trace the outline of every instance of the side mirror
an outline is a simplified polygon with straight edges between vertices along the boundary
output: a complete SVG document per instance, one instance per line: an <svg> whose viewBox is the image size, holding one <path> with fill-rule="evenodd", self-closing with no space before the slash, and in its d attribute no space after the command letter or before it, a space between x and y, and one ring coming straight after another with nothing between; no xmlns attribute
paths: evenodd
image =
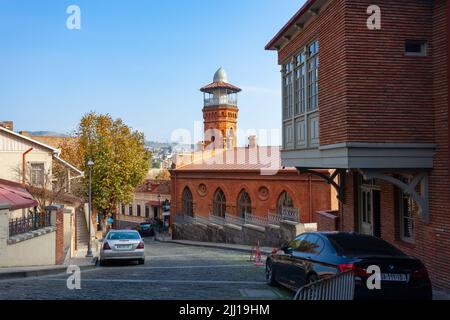
<svg viewBox="0 0 450 320"><path fill-rule="evenodd" d="M284 243L281 247L281 250L285 252L289 250L289 243L288 242Z"/></svg>

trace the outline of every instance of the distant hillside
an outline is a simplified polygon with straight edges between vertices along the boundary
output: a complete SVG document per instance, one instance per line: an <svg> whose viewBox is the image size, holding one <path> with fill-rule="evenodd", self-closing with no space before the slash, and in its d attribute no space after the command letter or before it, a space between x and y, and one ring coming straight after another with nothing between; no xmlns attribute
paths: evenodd
<svg viewBox="0 0 450 320"><path fill-rule="evenodd" d="M56 132L48 131L36 131L32 132L28 132L29 135L39 137L60 137L64 138L69 137L68 135Z"/></svg>

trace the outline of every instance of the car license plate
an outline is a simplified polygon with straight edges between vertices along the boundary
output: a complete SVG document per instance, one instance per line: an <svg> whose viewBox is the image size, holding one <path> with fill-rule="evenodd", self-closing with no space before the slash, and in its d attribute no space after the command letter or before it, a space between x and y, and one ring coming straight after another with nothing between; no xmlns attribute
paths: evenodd
<svg viewBox="0 0 450 320"><path fill-rule="evenodd" d="M130 245L118 245L115 247L119 250L128 250L132 249L132 246Z"/></svg>
<svg viewBox="0 0 450 320"><path fill-rule="evenodd" d="M397 282L408 282L408 278L406 274L387 274L385 273L381 275L381 279L382 281Z"/></svg>

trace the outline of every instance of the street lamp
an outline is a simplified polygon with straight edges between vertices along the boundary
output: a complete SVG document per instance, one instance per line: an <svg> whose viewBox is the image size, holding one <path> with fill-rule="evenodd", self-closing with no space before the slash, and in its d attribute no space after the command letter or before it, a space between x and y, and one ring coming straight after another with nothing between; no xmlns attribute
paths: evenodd
<svg viewBox="0 0 450 320"><path fill-rule="evenodd" d="M89 235L88 248L86 257L93 257L92 248L92 232L91 228L92 222L92 175L92 169L94 165L94 161L90 160L86 164L89 170L89 206L88 210L89 214L89 220L86 222L88 223Z"/></svg>

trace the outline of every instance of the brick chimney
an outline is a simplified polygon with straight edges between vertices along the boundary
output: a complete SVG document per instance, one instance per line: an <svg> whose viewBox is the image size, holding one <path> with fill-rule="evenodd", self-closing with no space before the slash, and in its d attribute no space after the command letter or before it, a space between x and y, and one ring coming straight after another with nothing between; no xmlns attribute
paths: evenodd
<svg viewBox="0 0 450 320"><path fill-rule="evenodd" d="M258 144L257 146L257 136L255 135L251 135L253 136L249 136L248 141L249 139L249 148L257 148Z"/></svg>
<svg viewBox="0 0 450 320"><path fill-rule="evenodd" d="M13 126L13 121L0 121L0 126L9 130L13 131L14 127Z"/></svg>

